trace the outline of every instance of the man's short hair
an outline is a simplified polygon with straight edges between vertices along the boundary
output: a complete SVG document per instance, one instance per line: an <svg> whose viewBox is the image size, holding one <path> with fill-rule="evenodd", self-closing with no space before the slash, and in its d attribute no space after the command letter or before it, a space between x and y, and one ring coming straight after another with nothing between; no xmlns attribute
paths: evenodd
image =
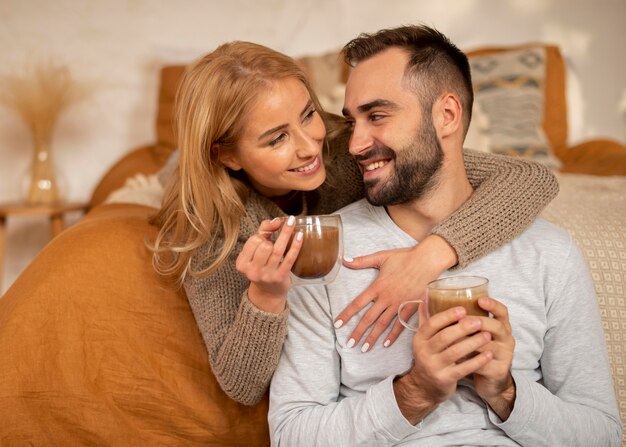
<svg viewBox="0 0 626 447"><path fill-rule="evenodd" d="M396 28L386 29L370 34L364 33L349 42L344 46L343 51L346 62L352 66L362 61L370 58L387 49L394 47L404 49L409 53L409 60L405 73L405 78L422 102L424 110L431 110L436 98L447 91L452 91L458 96L463 108L463 118L464 134L467 131L471 117L473 101L473 93L470 68L467 56L442 33L425 25L409 25Z"/></svg>

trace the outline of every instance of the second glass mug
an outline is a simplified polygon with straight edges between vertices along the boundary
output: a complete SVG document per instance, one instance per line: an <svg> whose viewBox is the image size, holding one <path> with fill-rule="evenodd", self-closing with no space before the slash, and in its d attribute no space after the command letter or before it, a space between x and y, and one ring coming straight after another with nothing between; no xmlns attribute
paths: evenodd
<svg viewBox="0 0 626 447"><path fill-rule="evenodd" d="M490 314L478 305L478 299L481 297L488 297L488 279L480 276L452 276L432 281L428 286L428 296L427 300L414 300L403 302L398 309L398 319L404 327L414 332L417 331L418 326L414 326L402 318L402 310L408 305L414 306L423 304L427 304L427 318L437 313L444 311L453 307L461 306L466 309L467 315L480 316L487 316Z"/></svg>
<svg viewBox="0 0 626 447"><path fill-rule="evenodd" d="M299 232L303 232L303 242L297 258L291 270L292 284L296 286L318 284L329 284L335 279L340 269L343 256L343 228L341 218L337 213L328 215L314 215L295 217L294 228L292 238ZM274 241L278 236L280 229L272 234ZM291 241L285 250L289 249ZM283 224L287 221L283 218Z"/></svg>

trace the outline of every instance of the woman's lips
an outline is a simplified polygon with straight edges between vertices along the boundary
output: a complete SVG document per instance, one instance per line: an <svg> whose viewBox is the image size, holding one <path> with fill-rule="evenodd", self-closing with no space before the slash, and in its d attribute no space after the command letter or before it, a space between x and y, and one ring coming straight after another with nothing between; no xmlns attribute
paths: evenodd
<svg viewBox="0 0 626 447"><path fill-rule="evenodd" d="M304 166L297 168L289 170L300 175L311 175L318 171L321 165L319 156L316 156L311 163Z"/></svg>

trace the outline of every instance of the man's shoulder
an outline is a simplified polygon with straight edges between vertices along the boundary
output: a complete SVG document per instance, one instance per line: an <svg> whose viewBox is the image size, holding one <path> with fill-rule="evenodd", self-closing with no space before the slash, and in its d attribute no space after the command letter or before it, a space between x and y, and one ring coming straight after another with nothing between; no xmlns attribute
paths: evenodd
<svg viewBox="0 0 626 447"><path fill-rule="evenodd" d="M521 235L522 236L533 237L541 239L551 239L565 243L569 243L571 236L566 230L550 222L543 218L536 218Z"/></svg>
<svg viewBox="0 0 626 447"><path fill-rule="evenodd" d="M520 246L524 247L533 246L540 252L545 253L551 253L557 256L563 255L571 250L573 242L572 236L564 229L542 218L537 218L527 229L511 242L514 246Z"/></svg>
<svg viewBox="0 0 626 447"><path fill-rule="evenodd" d="M338 210L337 213L341 215L343 220L349 220L357 218L362 216L366 214L370 215L374 207L368 203L366 199L361 199Z"/></svg>

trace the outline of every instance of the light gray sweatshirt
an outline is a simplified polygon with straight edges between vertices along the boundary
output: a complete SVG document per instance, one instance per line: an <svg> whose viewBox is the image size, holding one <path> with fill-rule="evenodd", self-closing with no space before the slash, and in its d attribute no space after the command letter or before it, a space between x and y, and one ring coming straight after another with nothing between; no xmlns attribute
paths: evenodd
<svg viewBox="0 0 626 447"><path fill-rule="evenodd" d="M269 420L273 446L446 446L450 445L596 446L619 446L622 430L617 409L597 302L586 264L570 235L540 218L515 240L455 273L489 277L489 295L507 305L516 342L512 371L517 389L513 412L503 423L476 394L470 380L461 381L453 397L440 405L416 426L411 425L400 413L392 388L393 379L410 368L412 360L411 342L413 333L405 330L393 346L384 349L379 341L368 353L361 353L359 347L347 348L348 338L364 311L338 330L333 327L333 320L376 276L376 270L351 270L343 267L332 285L293 288L289 298L290 315L288 333L279 364L271 384ZM344 226L346 256L355 257L381 250L415 245L415 241L394 224L383 208L371 206L362 200L341 210Z"/></svg>

